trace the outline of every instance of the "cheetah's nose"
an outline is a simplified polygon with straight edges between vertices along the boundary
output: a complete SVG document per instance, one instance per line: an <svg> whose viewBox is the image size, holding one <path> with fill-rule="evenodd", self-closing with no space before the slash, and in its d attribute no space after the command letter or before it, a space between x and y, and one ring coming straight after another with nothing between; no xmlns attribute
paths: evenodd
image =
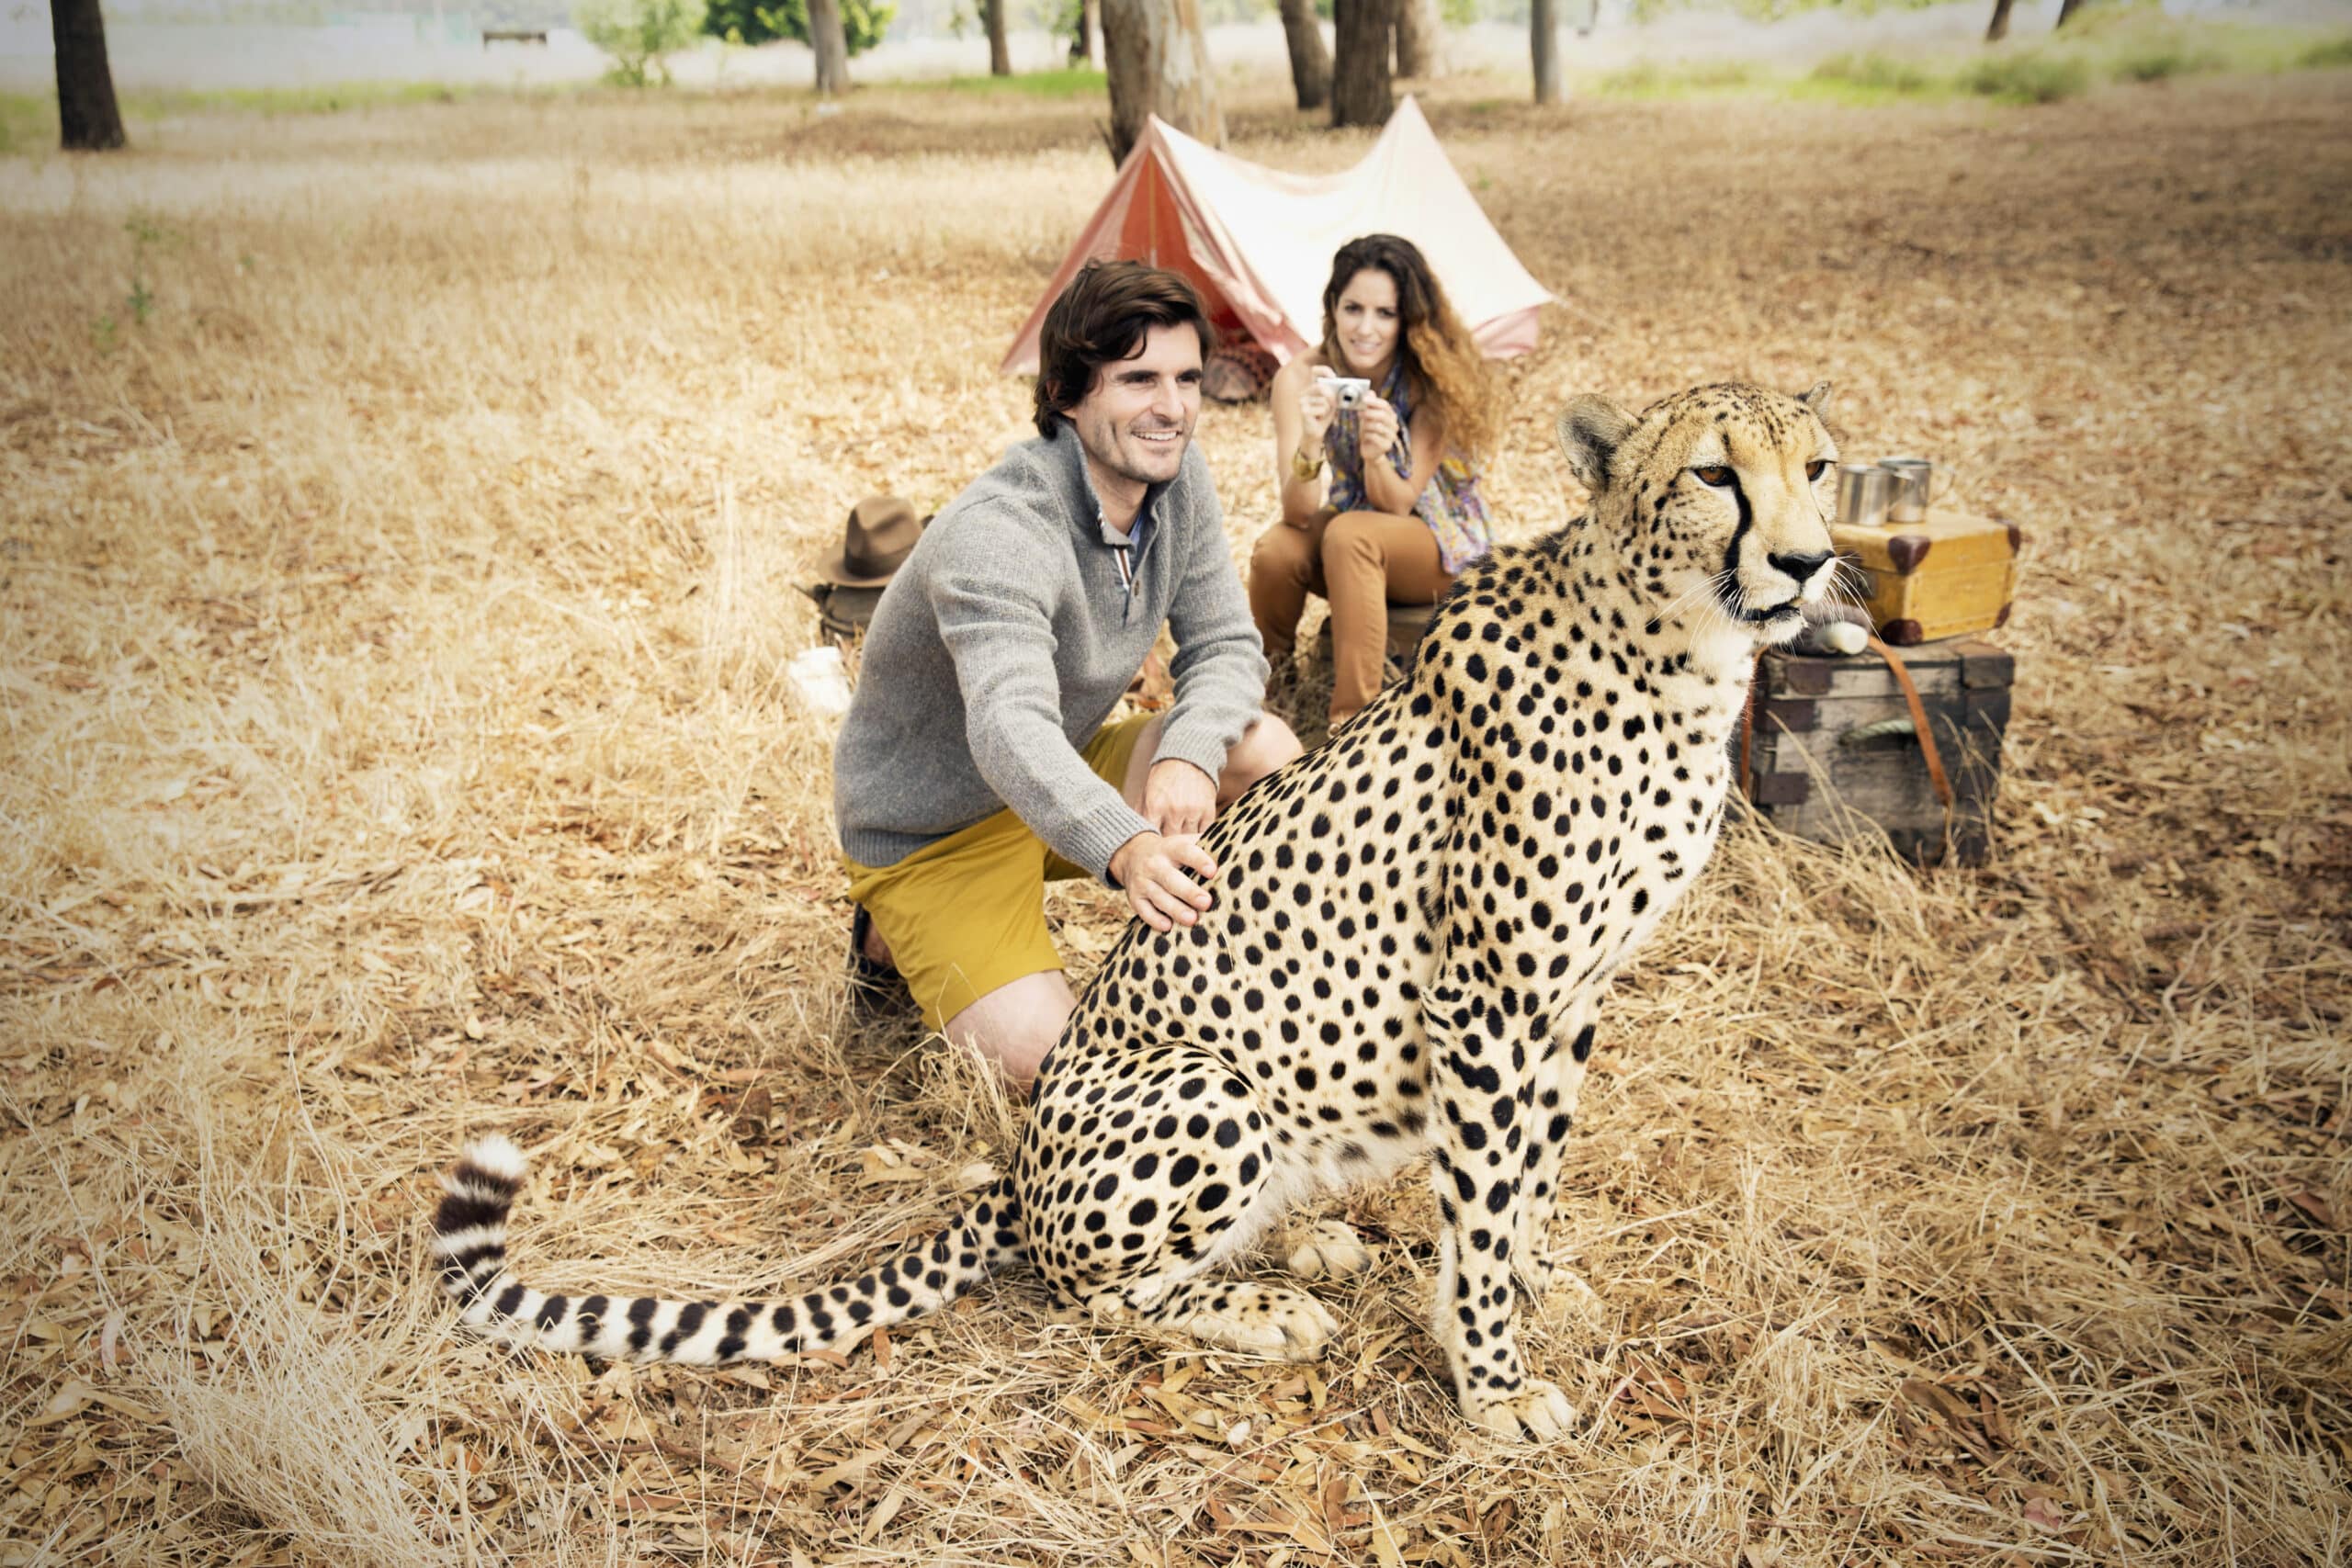
<svg viewBox="0 0 2352 1568"><path fill-rule="evenodd" d="M1831 551L1771 553L1768 557L1770 565L1801 584L1809 581L1815 572L1832 558Z"/></svg>

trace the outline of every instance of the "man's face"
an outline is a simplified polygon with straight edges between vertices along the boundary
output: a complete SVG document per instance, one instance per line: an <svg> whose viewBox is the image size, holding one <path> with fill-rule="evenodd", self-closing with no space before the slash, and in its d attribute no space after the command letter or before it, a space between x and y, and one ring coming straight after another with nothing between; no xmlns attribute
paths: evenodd
<svg viewBox="0 0 2352 1568"><path fill-rule="evenodd" d="M1116 486L1138 500L1142 487L1176 477L1199 414L1202 374L1199 334L1192 325L1181 324L1149 328L1136 355L1099 366L1092 388L1080 401L1068 411L1093 471L1098 491Z"/></svg>

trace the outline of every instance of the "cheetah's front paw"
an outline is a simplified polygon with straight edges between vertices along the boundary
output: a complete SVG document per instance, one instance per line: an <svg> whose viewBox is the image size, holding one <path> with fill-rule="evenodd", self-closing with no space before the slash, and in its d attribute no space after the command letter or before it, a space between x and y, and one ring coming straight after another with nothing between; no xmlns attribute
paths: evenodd
<svg viewBox="0 0 2352 1568"><path fill-rule="evenodd" d="M1295 1237L1287 1260L1289 1272L1303 1280L1347 1278L1364 1272L1374 1265L1374 1256L1351 1227L1338 1221L1322 1221Z"/></svg>
<svg viewBox="0 0 2352 1568"><path fill-rule="evenodd" d="M1566 1435L1577 1418L1566 1394L1555 1385L1544 1380L1529 1379L1518 1393L1495 1400L1464 1412L1471 1423L1487 1433L1510 1441L1547 1442Z"/></svg>

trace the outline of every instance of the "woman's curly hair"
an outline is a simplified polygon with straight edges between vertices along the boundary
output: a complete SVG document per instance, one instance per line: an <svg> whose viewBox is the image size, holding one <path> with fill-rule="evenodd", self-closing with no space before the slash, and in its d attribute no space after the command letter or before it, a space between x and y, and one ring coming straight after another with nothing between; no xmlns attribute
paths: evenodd
<svg viewBox="0 0 2352 1568"><path fill-rule="evenodd" d="M1340 295L1359 272L1374 268L1390 277L1396 290L1400 322L1399 356L1413 409L1431 411L1442 420L1446 445L1456 456L1472 460L1487 456L1495 438L1498 415L1494 385L1482 353L1453 310L1420 251L1409 241L1395 235L1372 234L1351 241L1337 253L1323 298L1323 359L1337 371L1347 364L1339 350L1336 312Z"/></svg>

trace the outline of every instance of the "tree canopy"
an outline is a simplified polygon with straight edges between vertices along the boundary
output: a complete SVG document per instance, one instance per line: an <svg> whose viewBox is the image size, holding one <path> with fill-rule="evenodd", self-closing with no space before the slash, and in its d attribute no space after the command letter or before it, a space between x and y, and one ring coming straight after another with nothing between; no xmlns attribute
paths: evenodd
<svg viewBox="0 0 2352 1568"><path fill-rule="evenodd" d="M808 0L779 0L773 6L761 4L759 0L710 0L704 26L705 33L754 45L782 39L810 44ZM847 52L854 57L879 44L898 11L895 0L839 0Z"/></svg>

